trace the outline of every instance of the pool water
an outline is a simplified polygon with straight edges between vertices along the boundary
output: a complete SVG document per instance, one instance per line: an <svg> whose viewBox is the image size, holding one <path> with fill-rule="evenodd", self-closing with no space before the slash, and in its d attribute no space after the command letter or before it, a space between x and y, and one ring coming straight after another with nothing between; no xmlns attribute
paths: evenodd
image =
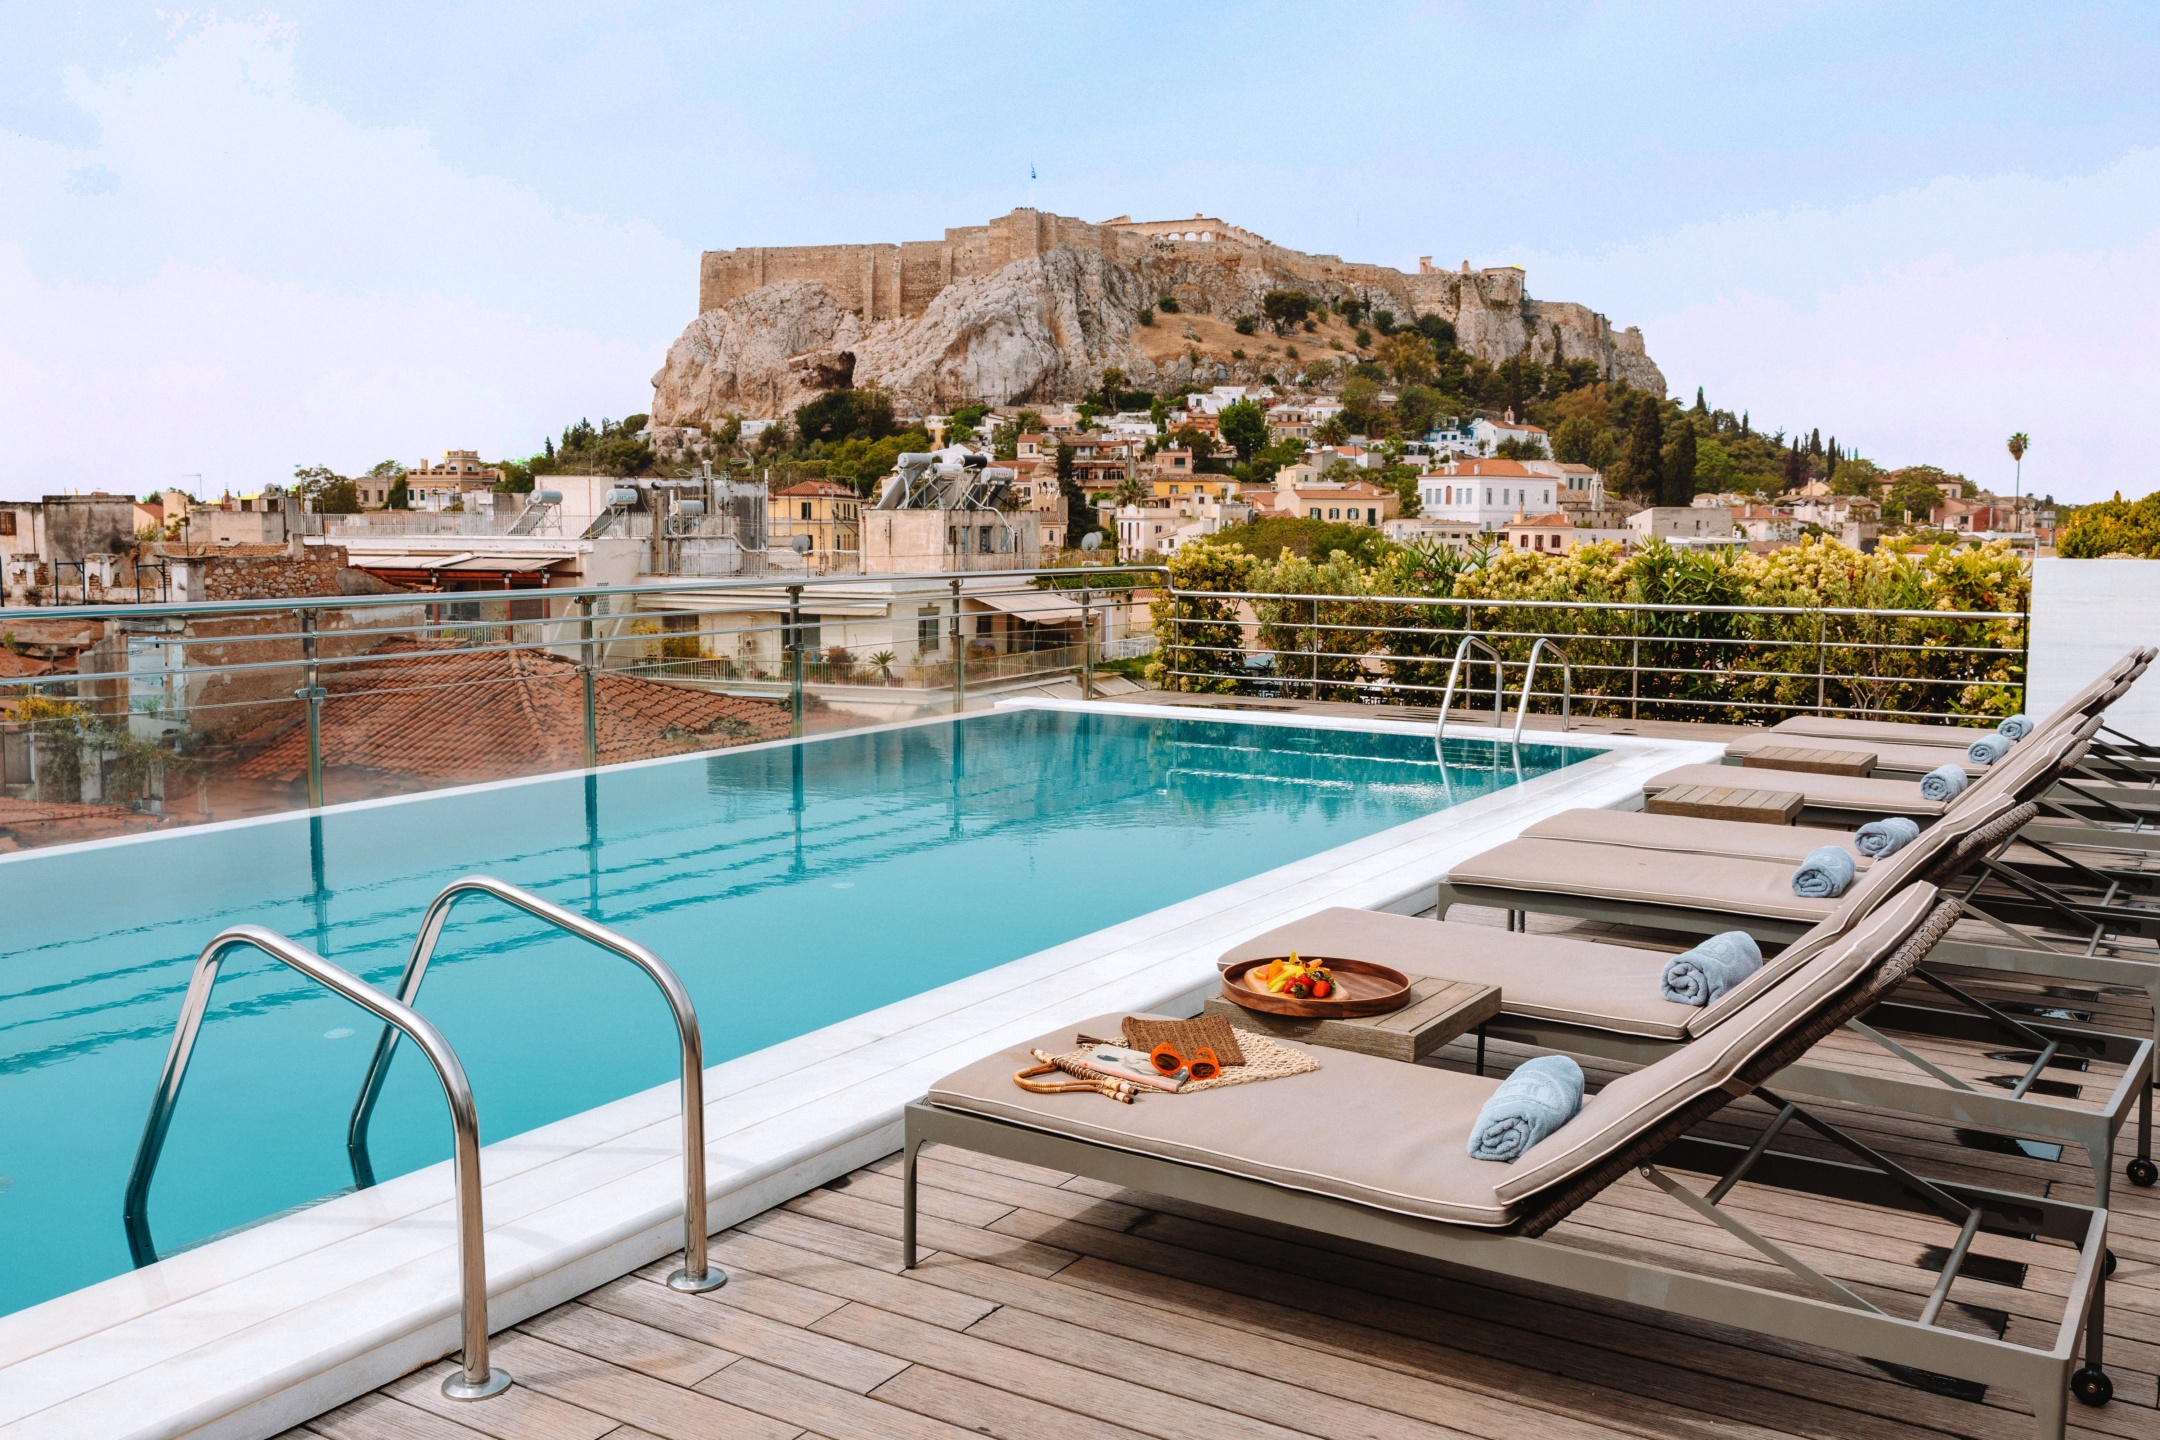
<svg viewBox="0 0 2160 1440"><path fill-rule="evenodd" d="M390 990L429 899L452 878L486 872L525 887L646 943L681 973L699 1009L709 1064L759 1049L1588 757L1592 749L1449 740L1445 781L1428 736L1021 708L970 717L191 831L0 860L0 1314L126 1270L120 1197L195 954L221 927L244 921L267 925ZM156 1178L149 1214L161 1254L338 1192L350 1184L343 1131L377 1028L367 1014L259 955L239 950L225 963ZM480 896L459 903L420 1000L462 1058L476 1094L484 1141L497 1140L670 1080L677 1054L667 1008L633 967ZM402 1046L371 1129L377 1176L402 1174L448 1156L448 1120L431 1074Z"/></svg>

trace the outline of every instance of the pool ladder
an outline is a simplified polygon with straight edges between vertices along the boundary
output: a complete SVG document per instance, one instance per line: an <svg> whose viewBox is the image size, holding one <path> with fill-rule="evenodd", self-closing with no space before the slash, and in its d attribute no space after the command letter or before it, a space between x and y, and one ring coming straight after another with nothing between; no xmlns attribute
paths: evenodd
<svg viewBox="0 0 2160 1440"><path fill-rule="evenodd" d="M658 986L673 1012L682 1053L685 1265L667 1278L669 1287L689 1293L716 1289L728 1278L708 1262L701 1036L692 1001L673 969L640 944L497 878L473 875L447 885L428 907L394 999L289 938L264 927L244 924L224 929L199 953L128 1181L122 1215L133 1260L139 1268L158 1259L148 1222L148 1192L218 973L227 956L239 949L255 949L374 1014L385 1023L348 1124L347 1147L356 1189L376 1183L366 1141L369 1124L399 1038L409 1038L428 1060L443 1090L452 1120L454 1197L457 1217L462 1357L460 1370L442 1383L446 1398L477 1401L509 1388L511 1376L489 1365L487 1291L477 1113L465 1069L439 1029L412 1008L452 907L466 894L491 896L638 965Z"/></svg>

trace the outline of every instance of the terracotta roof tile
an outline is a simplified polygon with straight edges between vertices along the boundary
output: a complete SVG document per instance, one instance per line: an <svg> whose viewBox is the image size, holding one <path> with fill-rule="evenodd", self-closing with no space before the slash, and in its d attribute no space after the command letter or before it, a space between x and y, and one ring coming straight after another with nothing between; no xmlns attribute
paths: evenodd
<svg viewBox="0 0 2160 1440"><path fill-rule="evenodd" d="M357 663L324 668L323 767L403 775L440 783L463 783L579 768L584 765L582 687L576 663L537 649L482 650L399 637L382 642ZM607 764L787 737L792 726L785 707L602 670L594 680L599 760ZM262 727L241 740L254 753L237 768L243 778L292 781L306 775L306 729L295 717Z"/></svg>

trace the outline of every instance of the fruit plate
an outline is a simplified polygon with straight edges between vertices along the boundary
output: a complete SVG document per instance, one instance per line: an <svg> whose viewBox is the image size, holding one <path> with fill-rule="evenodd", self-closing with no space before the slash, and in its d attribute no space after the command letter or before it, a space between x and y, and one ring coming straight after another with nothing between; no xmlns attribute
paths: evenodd
<svg viewBox="0 0 2160 1440"><path fill-rule="evenodd" d="M1250 978L1251 973L1286 957L1266 957L1238 962L1224 969L1222 992L1227 999L1247 1010L1303 1018L1348 1018L1380 1014L1400 1008L1409 1002L1411 983L1406 975L1389 967L1356 960L1311 956L1305 958L1323 964L1336 978L1335 993L1324 999L1299 998L1284 994L1271 994Z"/></svg>

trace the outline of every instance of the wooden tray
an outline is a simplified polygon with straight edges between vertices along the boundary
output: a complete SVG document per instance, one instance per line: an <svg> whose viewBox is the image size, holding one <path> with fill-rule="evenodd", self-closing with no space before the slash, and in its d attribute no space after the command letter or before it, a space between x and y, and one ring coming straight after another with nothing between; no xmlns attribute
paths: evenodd
<svg viewBox="0 0 2160 1440"><path fill-rule="evenodd" d="M1409 1003L1411 984L1407 976L1392 968L1356 960L1309 956L1329 969L1337 981L1335 992L1325 999L1302 999L1283 994L1271 994L1245 979L1250 972L1286 957L1264 957L1238 962L1223 970L1223 997L1246 1009L1264 1013L1307 1018L1346 1018L1373 1015L1396 1010Z"/></svg>

